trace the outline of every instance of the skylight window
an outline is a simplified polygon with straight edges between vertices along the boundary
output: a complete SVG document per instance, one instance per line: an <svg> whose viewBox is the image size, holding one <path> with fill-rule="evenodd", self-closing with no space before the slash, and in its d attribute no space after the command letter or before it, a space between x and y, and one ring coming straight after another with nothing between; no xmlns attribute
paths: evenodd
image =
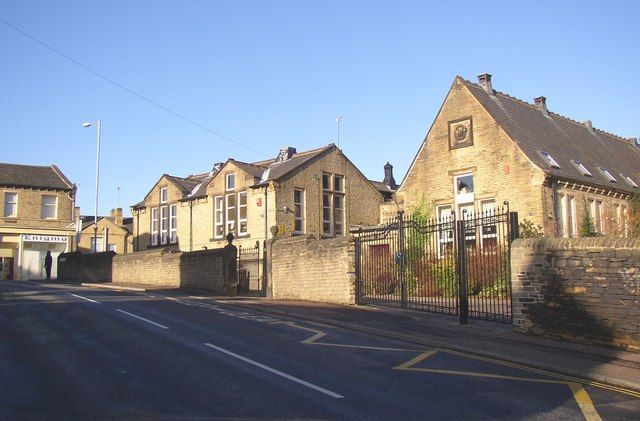
<svg viewBox="0 0 640 421"><path fill-rule="evenodd" d="M632 187L637 188L638 186L636 182L628 176L624 174L620 173L622 174L620 174L627 183Z"/></svg>
<svg viewBox="0 0 640 421"><path fill-rule="evenodd" d="M541 151L540 152L541 156L544 158L549 165L550 166L554 168L561 168L555 159L549 154L545 152Z"/></svg>
<svg viewBox="0 0 640 421"><path fill-rule="evenodd" d="M579 170L581 174L585 176L592 177L592 175L582 163L574 160L575 161L571 161L574 166Z"/></svg>
<svg viewBox="0 0 640 421"><path fill-rule="evenodd" d="M611 182L617 182L617 181L606 168L598 168L601 173Z"/></svg>

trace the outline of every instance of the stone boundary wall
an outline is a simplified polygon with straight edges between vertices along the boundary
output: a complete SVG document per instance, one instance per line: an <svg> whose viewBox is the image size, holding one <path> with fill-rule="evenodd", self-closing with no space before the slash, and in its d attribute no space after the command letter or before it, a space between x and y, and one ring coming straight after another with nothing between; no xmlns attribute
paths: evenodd
<svg viewBox="0 0 640 421"><path fill-rule="evenodd" d="M546 238L514 240L511 250L512 285L514 329L522 332L566 338L573 341L599 345L613 346L630 350L640 350L640 239L593 238L553 239Z"/></svg>
<svg viewBox="0 0 640 421"><path fill-rule="evenodd" d="M134 284L174 288L180 287L205 289L221 293L228 293L225 283L225 269L224 265L225 249L215 249L190 252L181 252L170 249L157 249L133 253L119 254L112 252L89 254L82 254L78 252L67 253L60 256L58 273L59 279L89 282L106 282ZM232 257L235 266L235 253ZM235 279L234 274L229 274L231 278Z"/></svg>
<svg viewBox="0 0 640 421"><path fill-rule="evenodd" d="M277 240L271 244L270 256L271 260L270 281L271 298L278 299L302 300L345 304L355 304L355 245L353 237L341 237L330 239L318 239L310 235Z"/></svg>
<svg viewBox="0 0 640 421"><path fill-rule="evenodd" d="M75 252L63 253L58 256L57 275L57 280L82 280L85 282L99 283L104 282L110 282L112 277L112 261L116 253L112 251L88 254L85 255L77 251Z"/></svg>

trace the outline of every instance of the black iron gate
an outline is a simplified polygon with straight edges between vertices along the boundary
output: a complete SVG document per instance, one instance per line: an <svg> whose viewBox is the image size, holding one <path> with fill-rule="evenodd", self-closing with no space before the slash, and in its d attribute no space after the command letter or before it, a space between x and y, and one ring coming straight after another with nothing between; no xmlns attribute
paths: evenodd
<svg viewBox="0 0 640 421"><path fill-rule="evenodd" d="M511 324L510 242L518 236L518 213L510 212L506 201L504 207L492 207L476 215L465 211L457 221L453 212L435 219L427 219L420 215L407 216L402 212L382 227L362 228L351 232L356 236L356 294L358 304L370 304L458 315L461 323L466 323L468 317Z"/></svg>
<svg viewBox="0 0 640 421"><path fill-rule="evenodd" d="M238 246L238 293L244 295L265 296L264 258L264 248L260 248L260 243L257 241L255 247L246 247Z"/></svg>

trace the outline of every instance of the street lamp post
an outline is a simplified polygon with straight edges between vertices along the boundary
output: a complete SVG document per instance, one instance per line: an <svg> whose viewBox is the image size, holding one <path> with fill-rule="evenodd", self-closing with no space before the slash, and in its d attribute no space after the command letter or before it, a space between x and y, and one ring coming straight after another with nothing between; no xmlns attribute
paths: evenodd
<svg viewBox="0 0 640 421"><path fill-rule="evenodd" d="M98 120L95 124L97 125L98 133L97 139L96 158L96 171L95 194L95 200L94 223L94 253L97 252L97 232L98 228L97 223L98 205L99 195L99 167L100 155L101 133L101 120ZM89 122L86 122L81 125L86 128L92 126L93 123Z"/></svg>

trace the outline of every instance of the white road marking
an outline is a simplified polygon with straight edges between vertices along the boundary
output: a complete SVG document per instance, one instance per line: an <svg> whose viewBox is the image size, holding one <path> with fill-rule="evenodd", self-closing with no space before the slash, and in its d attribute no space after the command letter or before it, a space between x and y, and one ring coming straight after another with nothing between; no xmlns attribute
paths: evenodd
<svg viewBox="0 0 640 421"><path fill-rule="evenodd" d="M126 314L130 316L146 322L155 326L165 329L169 329L169 327L163 325L142 317L128 312L120 309L117 309L117 311Z"/></svg>
<svg viewBox="0 0 640 421"><path fill-rule="evenodd" d="M282 377L315 390L338 399L345 398L341 395L316 385L310 383L303 380L267 366L255 361L232 352L206 342L204 345L219 351L265 370Z"/></svg>
<svg viewBox="0 0 640 421"><path fill-rule="evenodd" d="M67 292L67 294L90 302L99 304L101 303L95 300L91 299L75 294Z"/></svg>

